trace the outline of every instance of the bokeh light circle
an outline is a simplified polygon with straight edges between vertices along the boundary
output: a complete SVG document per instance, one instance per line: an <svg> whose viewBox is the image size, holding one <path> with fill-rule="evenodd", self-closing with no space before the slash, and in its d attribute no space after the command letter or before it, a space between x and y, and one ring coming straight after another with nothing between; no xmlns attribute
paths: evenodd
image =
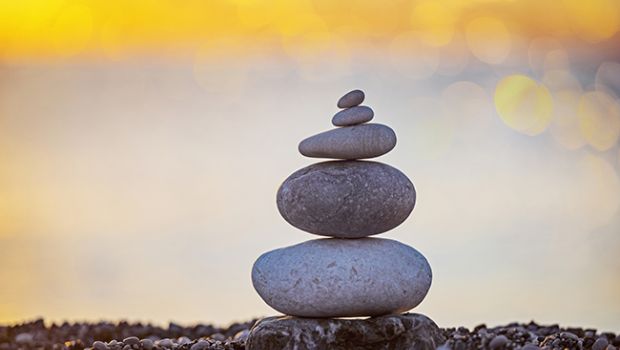
<svg viewBox="0 0 620 350"><path fill-rule="evenodd" d="M528 77L523 75L511 75L503 79L498 83L495 91L494 100L497 112L504 123L513 129L527 135L533 136L542 133L551 122L553 108L553 104L551 95L547 88Z"/></svg>
<svg viewBox="0 0 620 350"><path fill-rule="evenodd" d="M578 111L578 115L581 131L584 137L593 148L600 151L606 151L615 145L620 135L620 104L613 97L602 91L591 91L581 96L579 102Z"/></svg>
<svg viewBox="0 0 620 350"><path fill-rule="evenodd" d="M508 29L504 23L498 19L491 17L478 17L467 24L465 30L466 40L473 55L483 62L491 64L501 64L508 56L511 49L511 35Z"/></svg>
<svg viewBox="0 0 620 350"><path fill-rule="evenodd" d="M587 142L583 136L580 129L580 124L577 112L581 95L580 91L570 90L562 90L553 93L554 102L553 117L553 121L550 127L550 132L554 140L566 149L574 150L584 146Z"/></svg>

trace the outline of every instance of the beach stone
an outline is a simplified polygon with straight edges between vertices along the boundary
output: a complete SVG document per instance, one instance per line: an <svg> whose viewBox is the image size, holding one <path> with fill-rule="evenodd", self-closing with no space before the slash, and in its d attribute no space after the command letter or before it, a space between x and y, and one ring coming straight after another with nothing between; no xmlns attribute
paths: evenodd
<svg viewBox="0 0 620 350"><path fill-rule="evenodd" d="M246 344L246 350L309 350L322 349L338 350L361 349L375 350L390 349L434 350L446 340L436 324L429 318L420 314L403 314L364 319L318 319L287 317L270 317L262 319L252 328Z"/></svg>
<svg viewBox="0 0 620 350"><path fill-rule="evenodd" d="M337 113L336 113L332 119L332 124L336 126L350 126L365 123L373 119L374 115L374 111L370 107L364 106L353 106L355 107L348 108Z"/></svg>
<svg viewBox="0 0 620 350"><path fill-rule="evenodd" d="M414 248L393 240L377 238L343 239L330 238L313 240L268 252L260 256L254 264L252 271L253 286L264 301L275 310L287 315L303 317L340 317L377 316L407 311L418 305L425 297L430 287L432 279L431 269L425 257Z"/></svg>
<svg viewBox="0 0 620 350"><path fill-rule="evenodd" d="M348 108L356 106L360 104L364 101L365 95L363 91L359 90L353 90L344 95L338 100L337 105L340 108Z"/></svg>
<svg viewBox="0 0 620 350"><path fill-rule="evenodd" d="M338 128L326 131L312 136L305 139L299 144L298 149L301 154L308 157L317 158L350 159L364 159L377 157L387 153L395 147L397 139L393 130L387 126L381 124L369 123L352 126Z"/></svg>
<svg viewBox="0 0 620 350"><path fill-rule="evenodd" d="M284 219L292 225L302 230L319 235L344 238L358 238L378 234L394 228L406 220L415 206L416 194L414 186L408 178L397 169L383 163L368 161L329 161L310 165L291 174L282 184L277 193L277 207Z"/></svg>

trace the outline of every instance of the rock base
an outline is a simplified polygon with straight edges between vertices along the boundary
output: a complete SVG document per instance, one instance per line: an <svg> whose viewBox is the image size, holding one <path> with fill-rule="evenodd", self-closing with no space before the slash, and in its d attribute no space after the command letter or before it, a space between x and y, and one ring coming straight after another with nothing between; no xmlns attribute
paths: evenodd
<svg viewBox="0 0 620 350"><path fill-rule="evenodd" d="M338 350L361 349L376 350L385 349L414 350L433 350L445 342L445 338L436 324L429 318L420 314L411 313L399 315L389 315L364 319L325 319L301 318L286 316L265 318L257 322L251 330L246 345L246 350L308 350L323 349Z"/></svg>

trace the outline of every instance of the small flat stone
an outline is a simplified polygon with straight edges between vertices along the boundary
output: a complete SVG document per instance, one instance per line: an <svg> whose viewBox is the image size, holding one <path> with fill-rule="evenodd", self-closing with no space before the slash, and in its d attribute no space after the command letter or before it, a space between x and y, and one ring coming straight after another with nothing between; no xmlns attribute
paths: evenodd
<svg viewBox="0 0 620 350"><path fill-rule="evenodd" d="M360 104L364 101L365 95L363 91L359 90L353 90L342 96L338 101L337 106L340 108L348 108L359 105Z"/></svg>
<svg viewBox="0 0 620 350"><path fill-rule="evenodd" d="M255 289L261 297L269 306L286 315L302 317L343 317L376 316L404 312L415 307L424 299L431 285L432 275L431 269L425 257L414 248L393 240L376 238L344 239L331 238L313 240L268 252L260 256L254 264L252 271L252 282Z"/></svg>
<svg viewBox="0 0 620 350"><path fill-rule="evenodd" d="M305 139L300 143L298 148L300 153L305 156L315 158L350 159L365 159L377 157L387 153L395 147L397 139L393 130L386 125L371 123L339 128L320 133Z"/></svg>
<svg viewBox="0 0 620 350"><path fill-rule="evenodd" d="M378 234L393 229L406 220L415 206L416 194L414 186L406 176L397 169L383 163L368 161L329 161L310 165L295 172L288 177L279 188L276 199L279 212L287 222L300 229L318 235L343 238L358 238Z"/></svg>
<svg viewBox="0 0 620 350"><path fill-rule="evenodd" d="M593 344L591 349L594 350L605 350L609 344L607 338L603 337L599 337Z"/></svg>
<svg viewBox="0 0 620 350"><path fill-rule="evenodd" d="M94 343L93 341L92 347L96 350L108 350L108 347L104 342L100 341L95 341Z"/></svg>
<svg viewBox="0 0 620 350"><path fill-rule="evenodd" d="M498 335L493 338L489 344L489 346L491 350L495 350L503 348L509 341L509 340L506 336L502 335Z"/></svg>
<svg viewBox="0 0 620 350"><path fill-rule="evenodd" d="M147 338L145 339L140 340L140 343L143 349L147 350L151 350L154 346L154 344L153 340Z"/></svg>
<svg viewBox="0 0 620 350"><path fill-rule="evenodd" d="M332 124L336 126L350 126L365 123L373 119L374 115L373 111L370 107L366 106L353 106L355 107L348 108L336 113L332 119Z"/></svg>
<svg viewBox="0 0 620 350"><path fill-rule="evenodd" d="M126 345L131 345L129 346L135 345L140 343L140 341L138 337L132 336L124 339L123 342Z"/></svg>
<svg viewBox="0 0 620 350"><path fill-rule="evenodd" d="M252 329L246 344L246 350L291 350L295 349L316 350L328 349L333 350L366 349L380 350L395 349L434 350L444 342L445 338L435 323L429 318L420 314L405 314L401 315L392 315L366 319L318 319L287 317L271 317L260 320Z"/></svg>

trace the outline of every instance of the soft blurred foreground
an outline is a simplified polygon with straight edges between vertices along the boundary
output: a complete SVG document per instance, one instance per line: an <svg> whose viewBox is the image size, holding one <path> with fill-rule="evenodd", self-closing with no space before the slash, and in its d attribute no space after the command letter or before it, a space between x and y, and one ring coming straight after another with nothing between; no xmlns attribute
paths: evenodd
<svg viewBox="0 0 620 350"><path fill-rule="evenodd" d="M11 323L37 316L52 320L114 319L228 323L273 314L253 290L249 276L253 261L265 251L315 238L288 225L277 212L274 196L279 185L292 171L317 161L300 156L295 148L302 138L330 128L337 98L350 89L363 88L379 122L393 127L399 140L395 150L379 160L401 169L416 185L419 199L410 219L385 235L415 247L426 255L435 273L430 293L417 310L430 316L442 326L534 321L620 330L620 57L615 50L620 43L620 4L612 0L540 2L533 1L359 2L295 1L269 4L251 1L178 2L160 1L58 1L0 2L0 322Z"/></svg>

